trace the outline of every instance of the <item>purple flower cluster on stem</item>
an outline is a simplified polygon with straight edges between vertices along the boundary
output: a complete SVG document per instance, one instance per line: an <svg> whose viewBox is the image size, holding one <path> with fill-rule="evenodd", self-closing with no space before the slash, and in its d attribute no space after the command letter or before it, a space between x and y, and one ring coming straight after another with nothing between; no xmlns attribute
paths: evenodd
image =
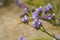
<svg viewBox="0 0 60 40"><path fill-rule="evenodd" d="M34 28L39 29L40 29L41 25L41 22L38 18L37 16L34 20L33 24Z"/></svg>
<svg viewBox="0 0 60 40"><path fill-rule="evenodd" d="M50 11L48 10L52 9L52 5L49 3L46 7L47 10Z"/></svg>
<svg viewBox="0 0 60 40"><path fill-rule="evenodd" d="M41 6L37 8L35 12L33 12L32 16L35 20L35 17L38 17L39 12L42 10Z"/></svg>
<svg viewBox="0 0 60 40"><path fill-rule="evenodd" d="M50 3L45 7L43 8L43 12L46 13L52 9L52 5Z"/></svg>
<svg viewBox="0 0 60 40"><path fill-rule="evenodd" d="M47 14L41 17L44 19L47 20L51 20L55 19L55 13L51 14Z"/></svg>

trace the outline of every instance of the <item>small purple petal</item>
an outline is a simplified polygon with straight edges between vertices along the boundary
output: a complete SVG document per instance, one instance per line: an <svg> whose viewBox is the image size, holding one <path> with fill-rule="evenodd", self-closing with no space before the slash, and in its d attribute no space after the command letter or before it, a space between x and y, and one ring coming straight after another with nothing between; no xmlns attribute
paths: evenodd
<svg viewBox="0 0 60 40"><path fill-rule="evenodd" d="M47 19L47 17L45 16L42 17L45 19Z"/></svg>
<svg viewBox="0 0 60 40"><path fill-rule="evenodd" d="M39 28L41 24L41 21L37 18L36 18L33 23L34 28Z"/></svg>
<svg viewBox="0 0 60 40"><path fill-rule="evenodd" d="M46 19L50 20L53 18L49 17Z"/></svg>
<svg viewBox="0 0 60 40"><path fill-rule="evenodd" d="M21 20L24 22L28 20L28 17L25 15Z"/></svg>
<svg viewBox="0 0 60 40"><path fill-rule="evenodd" d="M51 17L53 19L55 19L55 13L53 13Z"/></svg>
<svg viewBox="0 0 60 40"><path fill-rule="evenodd" d="M40 19L38 22L38 27L40 27L41 23Z"/></svg>
<svg viewBox="0 0 60 40"><path fill-rule="evenodd" d="M38 15L42 8L40 7L38 8L37 9L32 15L33 18L38 17Z"/></svg>
<svg viewBox="0 0 60 40"><path fill-rule="evenodd" d="M25 40L24 37L20 37L20 39L18 40Z"/></svg>
<svg viewBox="0 0 60 40"><path fill-rule="evenodd" d="M37 8L37 9L38 14L41 10L42 12L42 7L41 6Z"/></svg>
<svg viewBox="0 0 60 40"><path fill-rule="evenodd" d="M50 14L46 14L47 17L51 17L53 15Z"/></svg>
<svg viewBox="0 0 60 40"><path fill-rule="evenodd" d="M44 9L43 7L43 12L45 13L49 11L52 7L53 6L49 3Z"/></svg>
<svg viewBox="0 0 60 40"><path fill-rule="evenodd" d="M56 38L60 40L60 35L55 35Z"/></svg>
<svg viewBox="0 0 60 40"><path fill-rule="evenodd" d="M24 15L26 15L31 11L29 9L25 8L24 9Z"/></svg>
<svg viewBox="0 0 60 40"><path fill-rule="evenodd" d="M37 22L34 21L33 24L34 28L37 27L38 23L37 25Z"/></svg>
<svg viewBox="0 0 60 40"><path fill-rule="evenodd" d="M21 4L22 2L22 0L18 0L18 4Z"/></svg>
<svg viewBox="0 0 60 40"><path fill-rule="evenodd" d="M38 12L36 10L32 15L33 18L38 17Z"/></svg>
<svg viewBox="0 0 60 40"><path fill-rule="evenodd" d="M22 0L17 0L17 4L18 6L22 6L22 2L23 4Z"/></svg>
<svg viewBox="0 0 60 40"><path fill-rule="evenodd" d="M47 12L47 9L45 8L44 7L42 11L45 13Z"/></svg>
<svg viewBox="0 0 60 40"><path fill-rule="evenodd" d="M49 11L51 9L47 6L46 5L46 10Z"/></svg>
<svg viewBox="0 0 60 40"><path fill-rule="evenodd" d="M39 21L38 17L35 17L34 21Z"/></svg>
<svg viewBox="0 0 60 40"><path fill-rule="evenodd" d="M52 6L49 2L48 7L51 8L52 8Z"/></svg>
<svg viewBox="0 0 60 40"><path fill-rule="evenodd" d="M53 6L49 3L46 7L47 10L49 11L52 7Z"/></svg>

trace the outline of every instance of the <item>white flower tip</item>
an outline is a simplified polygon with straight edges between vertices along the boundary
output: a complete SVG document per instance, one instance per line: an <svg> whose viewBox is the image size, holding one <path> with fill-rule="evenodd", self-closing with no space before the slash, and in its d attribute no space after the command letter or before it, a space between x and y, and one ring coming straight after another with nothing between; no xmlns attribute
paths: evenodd
<svg viewBox="0 0 60 40"><path fill-rule="evenodd" d="M27 8L24 8L24 10L27 10Z"/></svg>
<svg viewBox="0 0 60 40"><path fill-rule="evenodd" d="M51 3L48 3L48 5L51 5Z"/></svg>
<svg viewBox="0 0 60 40"><path fill-rule="evenodd" d="M28 18L25 14L24 18L27 20Z"/></svg>
<svg viewBox="0 0 60 40"><path fill-rule="evenodd" d="M55 38L54 40L56 40Z"/></svg>
<svg viewBox="0 0 60 40"><path fill-rule="evenodd" d="M52 14L55 15L55 13Z"/></svg>
<svg viewBox="0 0 60 40"><path fill-rule="evenodd" d="M24 21L23 17L21 20L22 21Z"/></svg>
<svg viewBox="0 0 60 40"><path fill-rule="evenodd" d="M38 19L34 19L35 23L37 20Z"/></svg>
<svg viewBox="0 0 60 40"><path fill-rule="evenodd" d="M41 24L41 20L39 20L38 24Z"/></svg>
<svg viewBox="0 0 60 40"><path fill-rule="evenodd" d="M49 2L48 7L49 5L52 9L52 6Z"/></svg>
<svg viewBox="0 0 60 40"><path fill-rule="evenodd" d="M26 15L23 17L28 17Z"/></svg>
<svg viewBox="0 0 60 40"><path fill-rule="evenodd" d="M39 9L34 9L37 10Z"/></svg>
<svg viewBox="0 0 60 40"><path fill-rule="evenodd" d="M42 8L42 6L39 7Z"/></svg>

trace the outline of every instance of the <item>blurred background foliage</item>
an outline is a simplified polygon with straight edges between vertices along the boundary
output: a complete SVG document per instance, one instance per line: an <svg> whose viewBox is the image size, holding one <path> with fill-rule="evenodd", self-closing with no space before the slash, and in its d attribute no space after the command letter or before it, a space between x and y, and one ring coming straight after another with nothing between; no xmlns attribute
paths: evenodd
<svg viewBox="0 0 60 40"><path fill-rule="evenodd" d="M51 3L53 7L53 10L56 14L56 16L60 16L60 0L22 0L26 3L30 6L30 7L35 6L35 7L42 6L42 7L48 5L46 4ZM15 3L13 2L17 0L3 0L3 6L8 6L12 4L13 3ZM2 0L0 0L0 1L1 1Z"/></svg>

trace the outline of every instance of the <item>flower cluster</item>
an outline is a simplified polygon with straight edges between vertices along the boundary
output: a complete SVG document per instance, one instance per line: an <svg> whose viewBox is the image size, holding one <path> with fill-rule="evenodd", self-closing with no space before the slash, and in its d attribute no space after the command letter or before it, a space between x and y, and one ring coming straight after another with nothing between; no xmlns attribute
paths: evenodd
<svg viewBox="0 0 60 40"><path fill-rule="evenodd" d="M33 27L38 30L40 30L44 32L50 36L56 39L58 37L52 36L54 35L49 34L43 26L41 20L40 21L39 16L40 12L46 13L48 14L45 14L41 16L40 15L41 18L49 21L49 22L54 24L55 22L56 24L56 18L55 13L52 13L52 14L48 12L51 11L52 7L53 6L49 3L46 7L42 8L41 6L36 9L33 7L32 10L33 15L32 13L33 23ZM28 18L27 14L30 12L28 8L23 9L25 10L24 13L24 15L21 20L22 22L28 24ZM59 21L60 23L60 19L59 17ZM20 39L23 40L23 38ZM42 29L41 30L41 28L42 28ZM60 39L59 38L59 40L60 40Z"/></svg>
<svg viewBox="0 0 60 40"><path fill-rule="evenodd" d="M43 8L43 12L46 13L52 9L52 5L50 3L45 7Z"/></svg>
<svg viewBox="0 0 60 40"><path fill-rule="evenodd" d="M32 17L35 19L36 16L37 18L39 13L42 9L41 5L40 7L37 8L35 12L33 12Z"/></svg>
<svg viewBox="0 0 60 40"><path fill-rule="evenodd" d="M50 11L48 10L52 9L52 5L49 3L46 7L47 10Z"/></svg>
<svg viewBox="0 0 60 40"><path fill-rule="evenodd" d="M41 21L36 17L33 22L33 27L36 29L40 29L41 25Z"/></svg>
<svg viewBox="0 0 60 40"><path fill-rule="evenodd" d="M51 14L47 14L41 17L43 19L47 20L51 20L55 19L55 13Z"/></svg>

